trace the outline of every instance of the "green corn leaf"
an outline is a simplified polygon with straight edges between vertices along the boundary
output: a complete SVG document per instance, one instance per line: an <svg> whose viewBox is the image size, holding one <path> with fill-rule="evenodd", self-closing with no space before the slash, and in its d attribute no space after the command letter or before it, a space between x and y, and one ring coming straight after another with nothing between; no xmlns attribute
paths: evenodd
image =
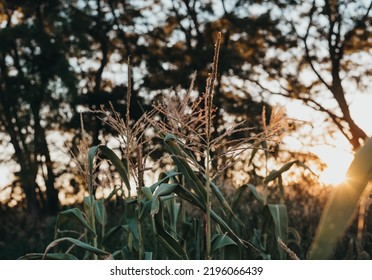
<svg viewBox="0 0 372 280"><path fill-rule="evenodd" d="M211 243L212 252L217 250L226 246L233 245L237 246L236 242L235 242L228 236L224 234L214 234L212 238L212 245Z"/></svg>
<svg viewBox="0 0 372 280"><path fill-rule="evenodd" d="M128 218L128 229L131 233L133 236L135 243L135 247L137 247L137 245L139 238L139 234L138 230L137 219L134 217L130 217L132 218Z"/></svg>
<svg viewBox="0 0 372 280"><path fill-rule="evenodd" d="M151 201L147 201L143 202L141 209L141 211L139 217L139 221L142 222L150 213L152 205L152 201L150 200Z"/></svg>
<svg viewBox="0 0 372 280"><path fill-rule="evenodd" d="M220 249L223 249L223 256L222 254L223 259L233 259L235 260L240 259L240 251L238 245L228 236L224 234L215 234L212 239L211 248L213 253Z"/></svg>
<svg viewBox="0 0 372 280"><path fill-rule="evenodd" d="M267 232L268 227L271 220L274 224L275 228L275 239L276 241L278 236L287 245L288 233L288 218L287 209L285 205L281 204L268 204L264 206L263 213L264 224L263 226L266 232ZM285 259L286 254L283 249L276 244L279 250L280 258Z"/></svg>
<svg viewBox="0 0 372 280"><path fill-rule="evenodd" d="M170 234L165 230L164 224L164 220L162 212L162 207L160 207L158 213L154 215L153 216L153 228L156 235L158 239L164 246L167 250L180 259L188 259L187 253L184 250L181 244Z"/></svg>
<svg viewBox="0 0 372 280"><path fill-rule="evenodd" d="M232 200L231 206L232 210L236 208L238 204L240 199L243 197L243 193L247 190L249 190L256 200L262 204L263 204L263 199L261 195L258 192L255 186L251 184L245 184L243 185L237 189Z"/></svg>
<svg viewBox="0 0 372 280"><path fill-rule="evenodd" d="M171 178L174 178L182 174L181 172L178 172L174 170L167 172L162 172L159 176L158 181L149 187L151 190L151 192L154 192L157 187L163 183L168 183Z"/></svg>
<svg viewBox="0 0 372 280"><path fill-rule="evenodd" d="M228 233L241 245L245 247L248 246L256 253L260 253L260 251L254 246L249 242L245 242L238 237L238 236L229 226L216 212L212 210L211 213L211 217L214 221L220 225L223 230L223 231ZM178 184L177 187L174 192L181 198L187 201L195 206L199 208L205 213L206 213L206 205L195 195L185 188Z"/></svg>
<svg viewBox="0 0 372 280"><path fill-rule="evenodd" d="M264 206L263 212L269 213L271 216L275 225L275 228L276 236L280 237L281 240L285 243L287 242L288 234L288 219L287 208L285 205L281 204L269 204Z"/></svg>
<svg viewBox="0 0 372 280"><path fill-rule="evenodd" d="M89 213L90 212L91 200L89 196L84 196L83 199L83 205L84 211L85 213ZM92 197L93 202L96 200L94 199L96 198Z"/></svg>
<svg viewBox="0 0 372 280"><path fill-rule="evenodd" d="M303 167L311 171L312 172L310 168L308 167L303 163L298 160L294 160L283 165L279 170L275 170L271 171L269 175L265 178L264 183L266 184L276 179L282 174L287 171L295 164L299 166Z"/></svg>
<svg viewBox="0 0 372 280"><path fill-rule="evenodd" d="M336 187L328 200L323 212L317 231L315 238L312 244L309 256L310 259L326 259L330 258L338 241L339 241L350 224L352 220L360 198L368 182L372 177L372 139L370 138L360 150L356 154L347 172L347 180Z"/></svg>
<svg viewBox="0 0 372 280"><path fill-rule="evenodd" d="M96 218L100 225L105 226L107 223L107 214L106 209L102 200L96 200L95 203L94 207L95 213Z"/></svg>
<svg viewBox="0 0 372 280"><path fill-rule="evenodd" d="M97 248L77 239L69 237L64 237L55 240L50 243L47 247L44 253L43 257L44 259L47 255L49 250L54 247L63 242L69 242L73 244L78 247L95 254L102 259L108 259L112 258L111 254L103 250Z"/></svg>
<svg viewBox="0 0 372 280"><path fill-rule="evenodd" d="M141 191L144 195L147 200L152 200L152 195L153 197L152 192L153 192L150 187L143 187L142 186Z"/></svg>
<svg viewBox="0 0 372 280"><path fill-rule="evenodd" d="M210 181L210 186L213 192L221 204L236 220L237 221L242 225L244 225L243 224L238 217L237 217L222 193L221 192L219 188L214 182ZM204 175L202 176L206 179Z"/></svg>
<svg viewBox="0 0 372 280"><path fill-rule="evenodd" d="M178 218L180 211L180 203L176 202L175 200L175 196L173 195L172 194L171 199L168 199L165 201L164 202L166 206L167 211L169 215L171 228L172 228L173 232L176 232L177 230L177 224Z"/></svg>
<svg viewBox="0 0 372 280"><path fill-rule="evenodd" d="M180 146L177 141L176 137L170 134L167 134L164 139L165 146L167 150L171 155L172 159L180 171L181 171L190 187L193 188L196 193L201 197L204 202L206 202L206 195L207 197L206 191L202 183L197 176L188 163L185 157L185 151Z"/></svg>
<svg viewBox="0 0 372 280"><path fill-rule="evenodd" d="M148 260L152 260L153 258L153 253L151 252L144 252L144 256L145 258L143 259Z"/></svg>
<svg viewBox="0 0 372 280"><path fill-rule="evenodd" d="M119 225L112 228L106 233L102 242L104 244L105 244L111 239L117 238L115 237L120 234L122 233L120 232L128 232L129 230L127 225Z"/></svg>
<svg viewBox="0 0 372 280"><path fill-rule="evenodd" d="M95 235L96 234L93 229L88 223L82 213L80 209L76 208L72 208L74 209L70 209L60 212L58 215L56 223L56 228L59 229L66 223L69 222L75 222L79 224L85 228L91 233Z"/></svg>
<svg viewBox="0 0 372 280"><path fill-rule="evenodd" d="M201 228L199 220L194 218L193 221L192 226L193 230L193 234L195 245L195 260L199 260L201 259L201 255L202 243L203 237L201 232Z"/></svg>
<svg viewBox="0 0 372 280"><path fill-rule="evenodd" d="M50 260L78 260L74 255L65 253L50 253L45 255L41 253L32 253L21 257L17 260L43 260L41 259Z"/></svg>
<svg viewBox="0 0 372 280"><path fill-rule="evenodd" d="M97 146L91 147L88 152L88 168L90 176L94 175L93 174L93 170L94 160L95 154L99 151L108 158L115 167L124 183L127 188L127 189L130 194L131 188L129 180L129 173L127 168L124 164L118 157L111 149L104 145L99 145Z"/></svg>
<svg viewBox="0 0 372 280"><path fill-rule="evenodd" d="M159 201L161 196L164 196L172 194L176 188L177 188L178 184L167 184L163 183L158 187L153 195L152 199L152 203L151 208L150 215L154 215L154 214L158 213L160 206L160 201Z"/></svg>

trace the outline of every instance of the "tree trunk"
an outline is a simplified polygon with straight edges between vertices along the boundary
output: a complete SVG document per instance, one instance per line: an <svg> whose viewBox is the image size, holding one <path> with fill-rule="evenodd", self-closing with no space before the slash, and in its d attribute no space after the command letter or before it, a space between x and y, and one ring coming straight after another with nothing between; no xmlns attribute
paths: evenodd
<svg viewBox="0 0 372 280"><path fill-rule="evenodd" d="M40 121L40 114L39 116L41 101L35 100L31 105L34 117L35 125L34 129L35 131L34 139L35 151L35 155L40 155L40 163L36 163L43 168L44 163L47 171L44 178L46 190L46 207L45 212L49 215L54 215L58 213L59 207L58 191L55 189L54 185L56 177L53 171L53 163L50 156L50 153L46 139L46 134L45 129L41 126Z"/></svg>
<svg viewBox="0 0 372 280"><path fill-rule="evenodd" d="M348 126L345 130L346 134L351 134L348 136L348 140L353 147L354 152L359 148L361 144L368 136L354 121L351 116L349 108L345 98L345 94L338 71L333 71L332 75L333 77L333 83L330 88L332 93L340 108L343 116L342 120L346 122Z"/></svg>
<svg viewBox="0 0 372 280"><path fill-rule="evenodd" d="M27 209L28 214L31 216L39 216L41 213L40 205L37 198L37 195L35 187L35 181L33 178L32 174L24 174L29 172L28 171L22 172L23 174L20 175L20 181L26 197Z"/></svg>

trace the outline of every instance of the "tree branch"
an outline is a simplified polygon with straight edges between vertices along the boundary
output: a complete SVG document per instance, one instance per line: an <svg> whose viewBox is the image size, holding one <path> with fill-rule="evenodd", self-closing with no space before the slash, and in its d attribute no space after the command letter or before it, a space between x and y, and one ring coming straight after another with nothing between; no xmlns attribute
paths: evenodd
<svg viewBox="0 0 372 280"><path fill-rule="evenodd" d="M343 118L338 116L313 99L309 97L296 96L296 99L303 101L306 105L313 109L327 114L345 137L350 141L351 139L349 135L345 132L345 128L343 126L341 122L345 120ZM271 94L281 96L288 98L292 98L289 90L288 90L281 86L281 88L287 92L289 93L287 94L273 91L265 87L260 83L258 81L254 81L260 88L270 93Z"/></svg>

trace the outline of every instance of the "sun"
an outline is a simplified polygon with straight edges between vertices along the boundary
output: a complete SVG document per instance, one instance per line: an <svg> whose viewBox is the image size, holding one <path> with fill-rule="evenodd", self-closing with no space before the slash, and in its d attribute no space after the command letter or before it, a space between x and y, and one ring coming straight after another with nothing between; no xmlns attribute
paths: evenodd
<svg viewBox="0 0 372 280"><path fill-rule="evenodd" d="M327 167L324 171L322 171L319 177L319 181L324 184L336 186L345 181L346 179L346 170L343 170L334 166L329 166L331 167Z"/></svg>
<svg viewBox="0 0 372 280"><path fill-rule="evenodd" d="M344 150L338 149L331 147L324 146L317 149L318 150L316 153L327 165L326 169L321 172L319 177L319 181L324 184L327 184L336 186L346 180L346 173L348 169L353 158L352 153Z"/></svg>

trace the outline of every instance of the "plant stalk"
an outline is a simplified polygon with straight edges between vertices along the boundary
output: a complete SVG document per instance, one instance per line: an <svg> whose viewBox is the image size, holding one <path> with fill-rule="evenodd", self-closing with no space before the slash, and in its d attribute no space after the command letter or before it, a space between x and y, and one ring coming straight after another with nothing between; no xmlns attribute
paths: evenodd
<svg viewBox="0 0 372 280"><path fill-rule="evenodd" d="M211 258L211 235L212 237L211 228L211 211L212 207L211 200L212 191L210 185L210 153L209 140L207 144L206 166L206 175L205 173L206 181L206 188L207 194L206 199L207 197L206 218L206 259L210 260Z"/></svg>

